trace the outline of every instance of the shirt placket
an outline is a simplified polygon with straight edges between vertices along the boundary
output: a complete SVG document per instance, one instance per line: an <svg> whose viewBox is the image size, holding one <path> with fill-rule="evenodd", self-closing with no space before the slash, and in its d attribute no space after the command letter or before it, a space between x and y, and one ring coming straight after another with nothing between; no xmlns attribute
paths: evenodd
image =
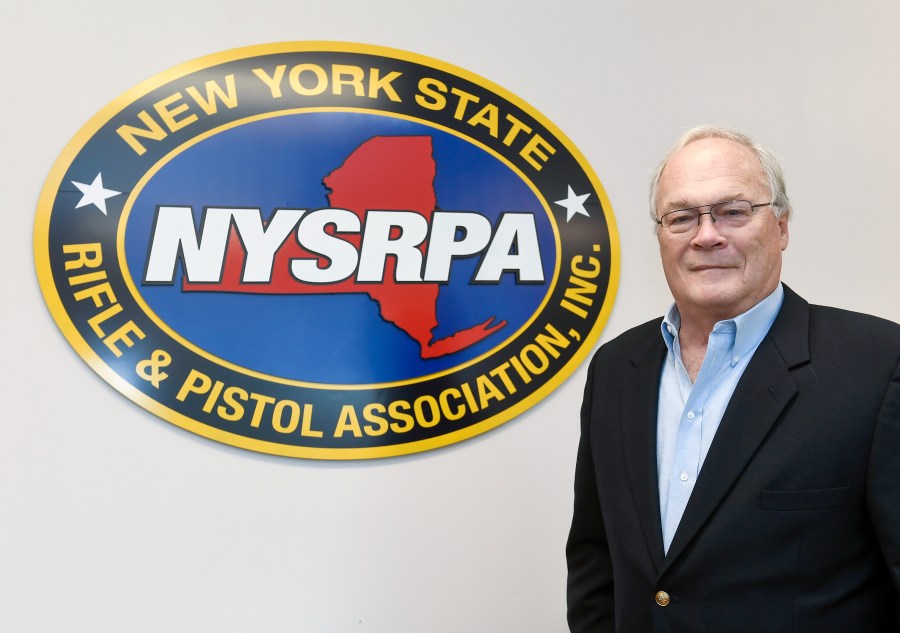
<svg viewBox="0 0 900 633"><path fill-rule="evenodd" d="M701 465L701 451L703 436L703 416L705 407L713 382L728 364L724 359L731 360L727 353L733 337L727 332L714 331L710 334L705 357L696 381L692 386L681 362L678 370L680 387L686 400L681 416L676 437L676 444L670 477L669 492L664 529L664 543L666 551L670 545L694 487Z"/></svg>

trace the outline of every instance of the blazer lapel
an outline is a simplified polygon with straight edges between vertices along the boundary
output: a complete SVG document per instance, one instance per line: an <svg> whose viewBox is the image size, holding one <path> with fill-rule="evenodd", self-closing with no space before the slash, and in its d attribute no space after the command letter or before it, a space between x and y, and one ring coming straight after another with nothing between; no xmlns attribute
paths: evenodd
<svg viewBox="0 0 900 633"><path fill-rule="evenodd" d="M664 554L659 503L659 494L656 459L656 432L660 374L666 354L666 348L661 336L658 332L654 343L635 353L631 360L635 368L634 391L625 395L626 409L623 414L623 447L633 500L636 508L645 541L656 569L661 566Z"/></svg>
<svg viewBox="0 0 900 633"><path fill-rule="evenodd" d="M668 569L695 537L739 477L782 413L797 392L797 387L790 374L789 369L808 360L808 304L785 286L785 298L779 315L768 334L760 344L744 373L729 403L659 573Z"/></svg>

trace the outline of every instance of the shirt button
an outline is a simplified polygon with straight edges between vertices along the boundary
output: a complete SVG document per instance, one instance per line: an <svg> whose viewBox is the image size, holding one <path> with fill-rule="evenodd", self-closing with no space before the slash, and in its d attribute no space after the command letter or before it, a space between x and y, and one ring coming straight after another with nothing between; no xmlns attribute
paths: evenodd
<svg viewBox="0 0 900 633"><path fill-rule="evenodd" d="M694 412L693 411L689 411L687 414L687 418L690 420L693 420L695 416Z"/></svg>
<svg viewBox="0 0 900 633"><path fill-rule="evenodd" d="M686 472L682 472L680 476L681 481L685 482L688 481L689 477L687 473Z"/></svg>
<svg viewBox="0 0 900 633"><path fill-rule="evenodd" d="M670 597L668 593L664 591L658 591L655 596L655 600L658 605L662 607L668 606L670 602Z"/></svg>

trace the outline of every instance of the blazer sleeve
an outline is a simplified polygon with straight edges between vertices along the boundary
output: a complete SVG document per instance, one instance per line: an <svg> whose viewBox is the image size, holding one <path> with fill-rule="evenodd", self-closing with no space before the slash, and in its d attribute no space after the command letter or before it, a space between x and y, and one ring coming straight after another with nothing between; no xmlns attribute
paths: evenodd
<svg viewBox="0 0 900 633"><path fill-rule="evenodd" d="M567 617L571 633L612 633L614 628L613 572L598 493L591 447L591 405L594 368L595 363L590 364L581 413L581 435L577 456L574 489L574 512L566 549L568 569L567 588Z"/></svg>
<svg viewBox="0 0 900 633"><path fill-rule="evenodd" d="M867 499L870 516L886 563L896 591L900 597L900 362L898 362L887 388L879 410L869 461ZM900 630L900 599L898 599L898 630Z"/></svg>

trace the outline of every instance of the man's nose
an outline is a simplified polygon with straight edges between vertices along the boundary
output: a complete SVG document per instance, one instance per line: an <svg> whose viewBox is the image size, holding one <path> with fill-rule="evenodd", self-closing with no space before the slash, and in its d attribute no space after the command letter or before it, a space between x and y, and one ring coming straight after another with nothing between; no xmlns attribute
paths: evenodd
<svg viewBox="0 0 900 633"><path fill-rule="evenodd" d="M704 247L713 246L723 241L719 228L714 218L710 212L700 214L698 219L699 225L697 232L693 238L692 242L699 246Z"/></svg>

